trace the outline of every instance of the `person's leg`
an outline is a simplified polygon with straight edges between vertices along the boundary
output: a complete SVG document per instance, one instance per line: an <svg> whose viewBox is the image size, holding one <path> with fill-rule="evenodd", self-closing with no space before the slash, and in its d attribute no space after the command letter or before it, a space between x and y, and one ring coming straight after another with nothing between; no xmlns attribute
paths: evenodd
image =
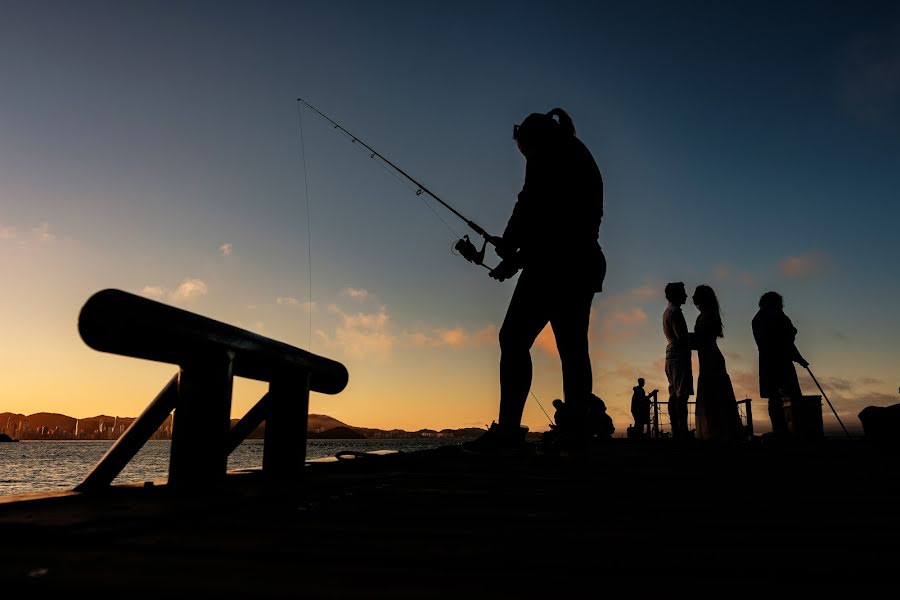
<svg viewBox="0 0 900 600"><path fill-rule="evenodd" d="M689 435L688 406L689 395L681 395L677 397L677 408L679 412L679 416L678 418L681 436L685 438Z"/></svg>
<svg viewBox="0 0 900 600"><path fill-rule="evenodd" d="M668 387L669 397L667 407L669 416L672 438L680 436L679 413L677 409L677 400L676 373L674 363L667 359L665 363L665 371L669 385Z"/></svg>
<svg viewBox="0 0 900 600"><path fill-rule="evenodd" d="M593 291L578 290L567 294L561 301L555 303L550 319L560 356L562 368L564 395L567 403L582 403L592 393L592 370L589 351L588 336L591 303L594 295Z"/></svg>
<svg viewBox="0 0 900 600"><path fill-rule="evenodd" d="M787 433L788 428L783 406L783 399L779 396L774 395L768 399L768 412L772 426L773 433L778 434Z"/></svg>
<svg viewBox="0 0 900 600"><path fill-rule="evenodd" d="M499 415L499 426L505 429L514 429L519 427L532 380L532 367L530 350L536 338L549 320L549 313L546 303L546 288L538 281L534 281L523 272L518 281L499 334L501 354L500 363L500 381L501 393Z"/></svg>
<svg viewBox="0 0 900 600"><path fill-rule="evenodd" d="M673 437L678 439L685 438L688 434L688 396L671 393L669 403L669 412Z"/></svg>
<svg viewBox="0 0 900 600"><path fill-rule="evenodd" d="M669 411L672 433L673 438L680 438L682 434L681 413L679 401L679 395L671 392L669 402Z"/></svg>
<svg viewBox="0 0 900 600"><path fill-rule="evenodd" d="M785 361L778 365L775 371L776 379L773 387L775 391L770 393L768 410L774 433L788 433L788 425L783 402L784 398L788 398L794 401L802 400L802 392L793 362Z"/></svg>

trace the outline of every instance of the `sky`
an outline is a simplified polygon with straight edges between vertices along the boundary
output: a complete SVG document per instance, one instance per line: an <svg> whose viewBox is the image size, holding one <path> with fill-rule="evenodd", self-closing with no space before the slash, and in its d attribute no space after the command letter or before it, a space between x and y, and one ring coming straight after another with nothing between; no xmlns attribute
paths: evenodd
<svg viewBox="0 0 900 600"><path fill-rule="evenodd" d="M889 2L347 2L64 2L3 0L0 24L0 412L139 415L177 367L93 352L78 338L77 311L94 292L113 287L172 304L341 361L350 370L350 385L338 396L313 395L310 408L356 426L407 429L485 426L498 416L498 331L516 281L497 282L449 251L467 227L440 206L432 206L308 110L301 110L295 98L304 97L493 234L501 234L523 182L525 162L511 138L511 126L531 113L565 108L605 176L605 214L599 237L610 266L603 292L594 298L590 335L595 393L605 400L620 434L630 422L630 391L639 375L664 392L663 286L669 281L711 285L719 295L726 335L720 342L738 398L752 398L757 432L770 428L757 386L757 353L749 325L762 292L778 290L799 333L796 342L847 426L857 427L859 409L898 402L898 348L900 137L900 5ZM534 346L534 394L546 409L561 393L561 368L549 328ZM236 380L233 413L238 418L265 392L265 383ZM536 431L548 421L532 398L522 421ZM688 304L684 312L691 328L698 313ZM818 393L803 376L804 393Z"/></svg>

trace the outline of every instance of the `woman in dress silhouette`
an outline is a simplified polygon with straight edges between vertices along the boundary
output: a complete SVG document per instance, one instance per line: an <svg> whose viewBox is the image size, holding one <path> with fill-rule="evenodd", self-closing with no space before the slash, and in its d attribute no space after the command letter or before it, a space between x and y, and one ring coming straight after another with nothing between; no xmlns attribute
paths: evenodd
<svg viewBox="0 0 900 600"><path fill-rule="evenodd" d="M717 339L723 337L723 328L718 301L712 288L706 285L700 285L696 289L692 299L700 313L696 321L691 345L697 352L699 364L695 412L696 434L699 439L726 441L740 440L742 436L742 425L738 414L736 400L731 381L726 369L724 357L717 345Z"/></svg>

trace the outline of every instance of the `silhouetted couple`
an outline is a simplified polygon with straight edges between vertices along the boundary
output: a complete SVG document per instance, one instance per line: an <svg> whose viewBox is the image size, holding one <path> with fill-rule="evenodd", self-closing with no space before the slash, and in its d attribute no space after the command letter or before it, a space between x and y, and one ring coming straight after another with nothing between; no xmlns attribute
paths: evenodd
<svg viewBox="0 0 900 600"><path fill-rule="evenodd" d="M467 445L469 449L482 450L521 444L525 431L520 424L532 381L531 346L548 322L552 327L562 363L565 411L576 422L587 415L592 401L592 373L588 345L588 330L590 309L594 294L601 291L606 271L606 261L598 243L599 229L603 213L603 183L601 174L590 152L576 136L572 119L558 107L546 114L533 113L513 129L513 137L526 160L525 181L502 237L491 239L502 261L490 274L501 282L521 271L500 332L500 398L499 419L483 437Z"/></svg>
<svg viewBox="0 0 900 600"><path fill-rule="evenodd" d="M698 439L726 441L740 440L743 436L743 428L738 414L735 396L724 358L717 344L724 332L718 301L712 288L706 285L697 286L692 299L699 312L693 334L689 333L681 307L688 300L683 282L674 282L666 285L665 294L669 304L663 315L663 329L667 339L665 370L669 383L669 411L673 437L681 440L689 436L688 421L688 397L694 394L691 355L692 350L697 350L699 367L695 413L696 435Z"/></svg>

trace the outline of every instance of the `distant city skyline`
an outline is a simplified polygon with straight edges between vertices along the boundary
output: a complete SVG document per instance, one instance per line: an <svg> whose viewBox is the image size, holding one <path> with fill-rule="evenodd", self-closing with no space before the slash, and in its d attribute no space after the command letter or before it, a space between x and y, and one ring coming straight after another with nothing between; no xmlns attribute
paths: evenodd
<svg viewBox="0 0 900 600"><path fill-rule="evenodd" d="M3 412L0 416L0 434L5 434L14 440L117 440L136 418L102 415L80 419L57 413L38 412L30 415L14 414ZM474 437L479 429L440 429L422 428L410 431L397 428L386 430L358 425L349 425L326 415L310 414L306 423L309 439L315 439L330 431L348 430L355 436L377 439L400 439L414 437ZM172 436L173 420L171 414L149 439L156 440L170 440ZM264 437L265 424L261 424L246 439L259 439ZM328 439L340 439L330 435Z"/></svg>
<svg viewBox="0 0 900 600"><path fill-rule="evenodd" d="M310 411L380 429L483 427L496 418L499 388L497 332L516 281L500 284L449 251L457 235L473 233L438 206L453 233L415 195L307 110L298 118L297 96L314 103L493 234L501 234L523 182L524 161L511 138L511 127L532 112L564 107L605 175L605 215L599 238L610 265L604 289L594 300L590 333L595 393L604 399L620 433L630 421L629 401L638 376L666 395L661 324L664 283L711 284L720 298L725 329L722 347L738 398L751 397L759 432L766 429L750 323L762 292L778 290L799 333L796 341L848 426L864 406L896 404L898 349L900 164L900 5L889 2L758 2L673 4L662 2L460 2L441 6L407 2L249 3L175 2L5 2L0 32L0 294L1 342L0 410L26 414L41 410L77 415L139 414L171 377L176 367L101 354L86 348L75 330L79 308L98 289L118 288L178 306L344 362L350 373L349 387L336 397L312 395ZM534 347L535 395L547 410L562 391L558 357L549 328ZM239 418L266 392L264 383L237 380L232 415ZM546 429L548 418L531 398L523 421L534 430ZM691 329L697 312L689 304L684 311ZM802 372L804 392L819 393Z"/></svg>

